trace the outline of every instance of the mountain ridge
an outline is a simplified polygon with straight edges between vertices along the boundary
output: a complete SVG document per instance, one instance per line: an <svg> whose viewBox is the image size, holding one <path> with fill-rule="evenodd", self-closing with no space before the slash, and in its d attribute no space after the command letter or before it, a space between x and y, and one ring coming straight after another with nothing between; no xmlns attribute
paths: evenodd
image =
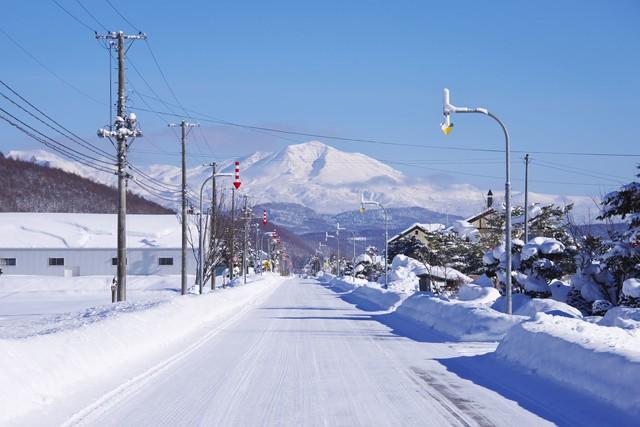
<svg viewBox="0 0 640 427"><path fill-rule="evenodd" d="M343 211L358 209L361 194L380 202L387 208L409 207L416 206L432 211L462 216L468 216L481 210L486 204L484 197L488 189L482 189L470 184L449 184L410 177L378 160L361 153L344 152L318 141L290 145L276 152L257 152L239 158L241 171L242 191L251 195L253 204L276 203L293 203L308 207L320 214L336 215ZM112 175L93 171L44 151L11 151L8 155L25 160L46 162L52 167L56 167L76 173L113 186L116 178ZM580 196L560 196L530 192L530 200L541 203L554 203L560 205L576 202L576 210L586 214L594 206L591 198ZM179 187L181 180L181 170L175 165L156 165L138 167L149 175L165 184ZM187 169L187 179L190 187L197 192L201 184L211 173L210 166L197 166ZM217 163L219 172L233 172L234 164L233 160L225 160ZM515 191L513 197L515 204L522 203L522 193ZM148 195L150 199L162 204L166 203L161 198ZM494 202L501 203L497 193ZM219 185L226 186L224 179Z"/></svg>

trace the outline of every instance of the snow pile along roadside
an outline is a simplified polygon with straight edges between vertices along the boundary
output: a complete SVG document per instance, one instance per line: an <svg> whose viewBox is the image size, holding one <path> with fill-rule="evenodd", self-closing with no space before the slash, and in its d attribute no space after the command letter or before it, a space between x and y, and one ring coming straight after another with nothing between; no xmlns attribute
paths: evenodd
<svg viewBox="0 0 640 427"><path fill-rule="evenodd" d="M637 330L625 330L621 328L601 326L578 319L547 315L541 313L533 320L513 327L506 335L496 350L497 356L529 369L544 377L561 382L577 390L590 393L626 411L640 414L640 395L639 391L640 377L640 335Z"/></svg>
<svg viewBox="0 0 640 427"><path fill-rule="evenodd" d="M346 301L357 306L359 308L368 311L388 310L394 307L405 295L389 290L381 288L378 284L361 279L355 279L355 283L352 278L340 278L335 276L324 274L319 280L328 284L332 287L334 291L344 292L342 298ZM326 282L329 277L330 281Z"/></svg>
<svg viewBox="0 0 640 427"><path fill-rule="evenodd" d="M66 391L82 384L98 381L132 363L150 360L190 334L198 331L206 323L227 318L273 291L282 280L278 275L264 275L261 279L247 285L233 287L208 294L173 298L170 302L145 310L122 313L85 327L71 329L52 334L35 336L24 339L0 339L0 408L0 424L48 405L52 402L65 398Z"/></svg>
<svg viewBox="0 0 640 427"><path fill-rule="evenodd" d="M348 302L355 304L360 308L368 311L383 310L389 310L402 299L402 295L398 293L389 290L383 289L375 285L373 286L363 285L357 287L349 294L344 296L344 299Z"/></svg>
<svg viewBox="0 0 640 427"><path fill-rule="evenodd" d="M463 341L498 341L515 325L527 319L526 317L514 315L510 316L499 312L487 306L472 303L460 302L453 302L443 298L439 298L423 293L417 293L406 299L396 308L396 313L405 318L436 330L442 333Z"/></svg>

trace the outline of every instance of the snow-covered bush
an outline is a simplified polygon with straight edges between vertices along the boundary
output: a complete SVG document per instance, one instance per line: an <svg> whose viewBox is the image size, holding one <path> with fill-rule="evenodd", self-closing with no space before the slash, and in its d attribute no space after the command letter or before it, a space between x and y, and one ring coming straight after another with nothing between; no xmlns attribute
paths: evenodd
<svg viewBox="0 0 640 427"><path fill-rule="evenodd" d="M569 274L575 272L575 266L573 258L574 253L566 248L564 244L554 238L540 237L535 237L522 247L518 272L515 277L516 280L526 294L532 297L541 298L551 297L553 293L550 286L552 282L556 281Z"/></svg>
<svg viewBox="0 0 640 427"><path fill-rule="evenodd" d="M640 280L635 278L631 278L624 281L621 295L620 304L629 307L640 308Z"/></svg>
<svg viewBox="0 0 640 427"><path fill-rule="evenodd" d="M414 237L398 239L389 246L389 251L390 259L394 259L396 255L405 255L429 265L455 269L465 274L477 274L482 272L482 265L481 260L482 252L478 243L474 241L468 241L460 237L455 233L451 233L437 231L424 234L426 243Z"/></svg>
<svg viewBox="0 0 640 427"><path fill-rule="evenodd" d="M364 253L355 258L355 269L356 277L373 281L377 281L384 273L384 259L378 255L378 251L373 245L366 248L365 253Z"/></svg>

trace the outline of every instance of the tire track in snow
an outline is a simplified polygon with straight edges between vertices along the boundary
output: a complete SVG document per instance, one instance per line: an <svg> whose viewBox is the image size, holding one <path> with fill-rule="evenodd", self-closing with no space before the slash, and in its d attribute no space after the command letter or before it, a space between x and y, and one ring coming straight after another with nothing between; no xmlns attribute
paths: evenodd
<svg viewBox="0 0 640 427"><path fill-rule="evenodd" d="M104 415L113 407L119 404L134 395L142 389L155 378L159 376L184 359L201 348L204 344L231 324L239 319L252 309L254 304L248 304L230 318L224 321L195 342L190 345L182 351L157 364L131 379L122 384L114 389L83 409L74 414L62 424L62 427L69 427L87 425L93 421Z"/></svg>

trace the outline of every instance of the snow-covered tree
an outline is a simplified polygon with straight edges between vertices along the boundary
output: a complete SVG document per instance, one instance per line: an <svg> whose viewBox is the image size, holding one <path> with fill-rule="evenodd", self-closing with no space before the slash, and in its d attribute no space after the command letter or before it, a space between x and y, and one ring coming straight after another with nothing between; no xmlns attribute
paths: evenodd
<svg viewBox="0 0 640 427"><path fill-rule="evenodd" d="M563 243L552 237L535 237L523 246L519 258L519 265L514 279L520 286L524 293L532 297L543 298L552 296L551 283L575 272L574 252L571 248L567 248Z"/></svg>
<svg viewBox="0 0 640 427"><path fill-rule="evenodd" d="M535 236L526 243L519 239L524 233L523 211L520 207L515 221L512 245L512 289L514 293L524 293L532 297L551 297L554 293L563 294L562 299L566 297L568 285L558 281L575 272L575 259L576 249L569 231L568 215L573 206L559 207L552 204L544 206L534 205L529 207L530 220L529 227L531 236ZM486 276L498 278L503 293L506 285L506 260L504 239L501 242L485 254L483 260ZM504 225L504 217L495 223Z"/></svg>
<svg viewBox="0 0 640 427"><path fill-rule="evenodd" d="M628 229L622 233L614 233L606 251L600 258L600 270L593 273L600 273L600 278L604 292L603 298L615 304L635 304L634 287L629 284L634 283L632 279L640 278L640 183L634 181L621 187L618 191L613 191L605 196L602 203L603 209L602 214L597 218L605 220L617 217L629 220ZM590 274L594 281L598 279L597 274Z"/></svg>

